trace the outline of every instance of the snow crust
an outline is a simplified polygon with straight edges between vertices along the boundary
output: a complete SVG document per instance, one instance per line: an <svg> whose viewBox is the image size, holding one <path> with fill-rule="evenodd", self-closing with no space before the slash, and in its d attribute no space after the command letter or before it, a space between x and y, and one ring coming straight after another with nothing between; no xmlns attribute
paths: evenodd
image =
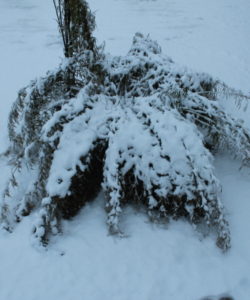
<svg viewBox="0 0 250 300"><path fill-rule="evenodd" d="M250 242L248 235L250 229L249 170L239 171L239 164L226 157L219 157L215 161L217 176L220 180L223 188L222 197L227 211L232 233L232 248L228 254L224 255L215 247L212 238L197 239L197 235L187 223L171 222L167 229L147 223L145 216L128 208L124 221L128 238L119 239L108 236L105 226L106 218L103 208L104 204L102 195L93 203L82 210L81 214L71 221L64 223L64 237L56 238L47 251L42 251L31 246L29 239L29 228L36 216L23 221L13 234L0 232L0 259L2 271L0 275L0 299L16 300L20 299L33 300L105 299L138 300L153 299L194 300L209 295L219 295L226 292L241 300L249 300L250 290ZM250 46L248 36L250 37L249 0L225 0L217 1L193 0L189 1L179 0L173 2L165 0L150 1L122 0L89 0L90 5L96 12L98 29L97 34L100 41L107 40L107 47L112 53L119 54L124 48L124 54L129 47L132 35L137 31L148 32L163 45L164 52L171 56L177 61L222 78L231 86L249 92L250 72ZM57 65L61 53L56 30L56 25L53 19L52 1L46 0L41 1L35 0L11 1L0 0L1 31L0 48L1 69L0 74L0 117L0 150L4 149L7 143L5 126L8 112L18 89L34 77ZM232 112L243 117L249 123L249 111L236 110L235 105L225 102L226 107ZM8 173L5 162L1 161L0 186L4 186ZM31 178L36 174L30 174L22 179L27 185L32 184ZM129 138L132 138L133 132L126 123ZM63 157L64 165L69 169L67 157ZM95 133L90 130L88 137L90 141ZM75 129L77 135L78 126L76 120ZM78 158L77 147L74 155ZM67 135L63 141L67 145ZM199 147L193 142L191 147ZM82 142L76 138L75 143Z"/></svg>

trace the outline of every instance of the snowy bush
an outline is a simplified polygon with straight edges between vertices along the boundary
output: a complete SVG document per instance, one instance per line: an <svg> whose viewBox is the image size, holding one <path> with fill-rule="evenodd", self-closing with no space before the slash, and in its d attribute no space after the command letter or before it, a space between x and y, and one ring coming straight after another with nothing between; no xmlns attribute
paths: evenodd
<svg viewBox="0 0 250 300"><path fill-rule="evenodd" d="M9 122L10 147L6 154L9 158L12 166L12 176L4 193L1 208L1 219L3 227L11 231L15 223L35 210L38 216L33 232L40 242L47 245L50 235L61 231L60 220L74 217L87 201L93 199L102 188L105 194L108 226L110 233L121 234L119 221L124 205L136 203L145 208L151 220L157 222L164 222L170 219L185 218L195 226L199 225L217 233L217 245L223 250L230 248L230 235L220 199L220 184L213 173L213 154L219 150L228 150L241 159L244 164L248 164L250 155L250 135L241 122L234 119L223 111L218 102L218 98L225 92L234 93L229 88L205 74L195 73L177 65L168 57L162 55L160 46L149 38L137 33L133 40L132 48L125 57L112 57L103 53L102 49L83 47L72 54L56 71L48 73L46 77L34 81L28 86L20 91L10 113ZM69 82L69 73L73 80Z"/></svg>

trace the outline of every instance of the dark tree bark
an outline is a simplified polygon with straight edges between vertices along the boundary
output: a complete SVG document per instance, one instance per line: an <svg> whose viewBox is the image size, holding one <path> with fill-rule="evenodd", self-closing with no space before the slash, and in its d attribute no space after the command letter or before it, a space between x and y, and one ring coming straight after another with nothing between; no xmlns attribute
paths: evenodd
<svg viewBox="0 0 250 300"><path fill-rule="evenodd" d="M80 53L85 50L89 50L95 53L96 51L96 46L95 39L92 35L92 33L95 28L95 20L94 16L91 12L87 3L85 0L53 0L56 12L58 24L63 41L64 47L64 55L68 58Z"/></svg>

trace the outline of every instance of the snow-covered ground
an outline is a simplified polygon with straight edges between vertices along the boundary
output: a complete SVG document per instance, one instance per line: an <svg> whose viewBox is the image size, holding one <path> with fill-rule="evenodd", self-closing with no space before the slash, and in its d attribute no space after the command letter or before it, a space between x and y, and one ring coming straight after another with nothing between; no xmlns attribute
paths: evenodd
<svg viewBox="0 0 250 300"><path fill-rule="evenodd" d="M108 236L105 224L106 219L102 194L94 203L86 206L78 216L71 221L64 223L64 234L55 239L46 252L33 247L30 239L31 217L19 224L13 234L0 232L0 300L57 300L152 300L195 300L208 295L231 294L237 300L250 300L250 170L239 171L239 164L224 156L215 160L216 172L223 185L222 199L226 207L232 233L232 249L226 254L222 254L216 247L211 237L201 239L188 224L180 221L171 223L165 228L150 224L145 216L128 208L122 223L129 237L123 239L119 239ZM113 54L125 54L129 48L134 33L138 31L149 34L161 44L164 52L176 61L199 71L205 71L223 80L229 85L250 94L250 0L108 0L89 0L91 8L96 12L97 24L96 35L99 42L106 41L106 49ZM60 61L62 54L51 0L0 0L0 151L4 150L7 144L7 133L6 126L8 112L19 88L28 83L30 79L44 74L47 69L53 69ZM237 110L234 103L222 103L236 115L241 115L250 126L250 111ZM0 162L1 167L0 184L1 191L6 178L4 163Z"/></svg>

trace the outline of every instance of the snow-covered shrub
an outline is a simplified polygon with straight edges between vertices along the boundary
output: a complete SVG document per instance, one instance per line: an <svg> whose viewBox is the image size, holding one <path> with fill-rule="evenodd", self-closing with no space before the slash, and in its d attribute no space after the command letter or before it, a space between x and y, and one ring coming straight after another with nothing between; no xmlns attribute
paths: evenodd
<svg viewBox="0 0 250 300"><path fill-rule="evenodd" d="M250 135L240 122L234 119L223 111L218 102L218 95L221 95L221 83L204 74L195 73L177 65L169 58L162 55L160 46L149 38L136 33L131 49L125 57L110 57L98 49L98 55L90 49L82 49L71 57L54 72L49 72L46 77L32 82L29 86L20 91L9 116L9 128L10 146L7 154L13 167L11 179L5 191L1 206L1 220L4 227L10 231L15 223L35 210L38 216L34 229L34 234L43 244L47 244L50 235L61 231L60 222L62 218L71 218L103 188L106 200L107 223L111 233L120 233L119 220L124 205L136 203L144 207L153 221L166 221L170 218L185 218L194 225L201 224L212 230L217 232L217 245L223 250L230 248L230 233L220 200L221 187L213 172L212 160L214 151L228 149L242 159L243 163L249 163L250 151ZM69 84L69 74L74 80Z"/></svg>

